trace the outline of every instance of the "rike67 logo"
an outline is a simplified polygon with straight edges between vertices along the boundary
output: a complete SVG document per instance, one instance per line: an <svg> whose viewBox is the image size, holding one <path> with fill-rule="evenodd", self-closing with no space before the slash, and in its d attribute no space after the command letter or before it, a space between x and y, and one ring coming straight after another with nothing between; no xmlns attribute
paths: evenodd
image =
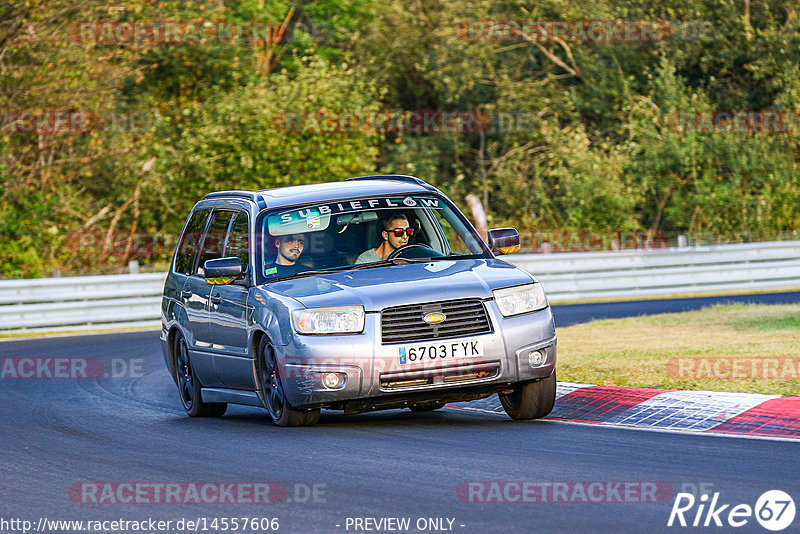
<svg viewBox="0 0 800 534"><path fill-rule="evenodd" d="M723 504L719 502L720 493L716 492L712 495L709 503L709 494L702 494L698 500L692 493L677 493L668 521L668 526L717 527L726 526L736 528L747 525L753 517L764 528L771 531L782 531L792 524L796 513L795 504L791 496L781 490L771 490L762 494L757 500L753 508L748 504Z"/></svg>

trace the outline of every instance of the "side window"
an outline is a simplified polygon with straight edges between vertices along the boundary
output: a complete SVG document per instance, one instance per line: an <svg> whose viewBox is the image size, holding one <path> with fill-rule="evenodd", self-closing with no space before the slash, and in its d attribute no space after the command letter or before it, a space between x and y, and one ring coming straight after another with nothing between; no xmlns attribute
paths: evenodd
<svg viewBox="0 0 800 534"><path fill-rule="evenodd" d="M202 250L200 255L200 259L193 274L203 274L203 266L205 261L222 257L227 231L233 212L229 211L215 211L212 215L212 221L202 241Z"/></svg>
<svg viewBox="0 0 800 534"><path fill-rule="evenodd" d="M179 244L175 262L175 272L181 273L187 275L191 274L192 263L198 248L198 244L210 210L206 209L203 209L194 211L187 225L180 244Z"/></svg>
<svg viewBox="0 0 800 534"><path fill-rule="evenodd" d="M248 235L249 231L248 218L247 214L243 212L237 212L234 217L230 230L225 251L225 257L235 257L239 258L242 264L243 272L246 272L249 264L249 242Z"/></svg>

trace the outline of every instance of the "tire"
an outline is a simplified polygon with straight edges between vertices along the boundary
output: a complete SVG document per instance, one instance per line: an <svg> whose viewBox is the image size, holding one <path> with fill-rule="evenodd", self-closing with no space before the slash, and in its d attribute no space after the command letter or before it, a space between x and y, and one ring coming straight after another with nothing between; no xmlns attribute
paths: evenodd
<svg viewBox="0 0 800 534"><path fill-rule="evenodd" d="M429 403L417 405L410 405L409 408L412 412L428 412L437 410L442 408L445 406L445 402L437 402L435 403Z"/></svg>
<svg viewBox="0 0 800 534"><path fill-rule="evenodd" d="M542 418L550 413L554 405L556 394L556 374L555 369L550 377L536 382L532 382L516 385L512 394L498 394L501 403L506 413L514 420L526 420Z"/></svg>
<svg viewBox="0 0 800 534"><path fill-rule="evenodd" d="M274 349L267 338L263 337L260 341L257 356L257 376L262 400L274 424L281 427L294 426L308 426L316 424L320 415L320 409L302 410L295 410L286 398Z"/></svg>
<svg viewBox="0 0 800 534"><path fill-rule="evenodd" d="M227 403L206 403L202 401L201 394L202 386L193 369L185 340L179 332L174 339L173 352L175 364L174 369L174 377L182 404L187 414L191 417L220 417L227 411Z"/></svg>

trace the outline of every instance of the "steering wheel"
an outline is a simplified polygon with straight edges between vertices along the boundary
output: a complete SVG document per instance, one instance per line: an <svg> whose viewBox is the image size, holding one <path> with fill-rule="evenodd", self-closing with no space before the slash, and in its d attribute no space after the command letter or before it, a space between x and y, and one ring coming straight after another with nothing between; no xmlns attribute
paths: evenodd
<svg viewBox="0 0 800 534"><path fill-rule="evenodd" d="M408 251L415 249L427 249L431 254L427 256L418 256L421 257L439 257L443 255L426 245L420 244L409 244L396 249L387 257L387 260L390 260L396 257L403 255Z"/></svg>

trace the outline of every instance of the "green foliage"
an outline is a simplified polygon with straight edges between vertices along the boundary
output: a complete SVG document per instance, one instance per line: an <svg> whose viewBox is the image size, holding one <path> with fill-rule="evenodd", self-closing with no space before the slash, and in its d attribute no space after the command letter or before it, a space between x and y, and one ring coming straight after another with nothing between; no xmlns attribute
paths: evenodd
<svg viewBox="0 0 800 534"><path fill-rule="evenodd" d="M48 242L40 233L51 236L59 231L56 227L48 224L48 220L53 210L52 202L43 195L32 188L24 188L14 191L8 190L4 187L0 187L0 233L3 237L3 242L0 248L0 276L11 278L26 278L41 277L45 275L52 261L47 256L50 251L41 245Z"/></svg>
<svg viewBox="0 0 800 534"><path fill-rule="evenodd" d="M169 124L154 147L159 155L158 173L164 184L164 201L170 212L186 212L200 198L208 192L221 189L260 189L332 180L372 171L377 153L376 135L317 133L313 121L320 112L336 113L376 109L373 99L376 91L356 70L345 65L333 66L321 59L310 57L300 62L300 67L294 75L278 74L271 77L269 85L251 84L224 95L212 103L198 104L187 110L191 120L171 132Z"/></svg>
<svg viewBox="0 0 800 534"><path fill-rule="evenodd" d="M137 250L125 245L130 234L176 234L192 204L210 190L271 187L333 180L374 171L415 174L437 185L458 203L471 192L484 201L490 222L543 230L675 232L756 240L794 232L800 227L800 146L797 135L750 133L721 134L681 129L680 113L774 110L800 114L800 22L794 0L743 3L726 0L674 0L577 3L564 1L480 0L467 3L450 0L329 0L294 2L290 0L122 0L118 3L12 0L0 7L0 111L69 110L96 114L87 132L0 133L0 277L117 271L134 258L148 264L165 260L170 250ZM471 40L464 30L466 21L618 20L671 21L672 38L654 42L556 42ZM74 27L84 22L270 22L273 32L267 40L118 43L75 41ZM344 112L405 111L465 111L492 118L488 128L444 133L395 131L325 132L315 126L322 118ZM287 131L287 117L302 120L303 131Z"/></svg>

